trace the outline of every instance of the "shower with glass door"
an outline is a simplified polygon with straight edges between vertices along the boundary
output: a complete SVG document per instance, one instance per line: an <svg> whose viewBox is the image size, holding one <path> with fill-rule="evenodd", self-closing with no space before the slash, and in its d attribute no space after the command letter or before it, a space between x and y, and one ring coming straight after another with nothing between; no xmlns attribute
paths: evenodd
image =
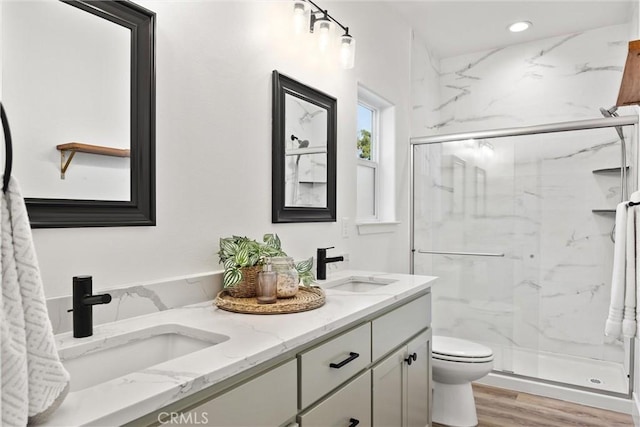
<svg viewBox="0 0 640 427"><path fill-rule="evenodd" d="M637 181L636 152L637 116L604 118L517 128L411 138L412 189L411 228L412 269L414 273L438 276L439 280L433 289L433 312L434 334L473 340L493 348L496 374L622 397L630 396L633 375L631 345L626 341L604 337L604 327L609 305L613 256L612 230L616 205L634 191Z"/></svg>

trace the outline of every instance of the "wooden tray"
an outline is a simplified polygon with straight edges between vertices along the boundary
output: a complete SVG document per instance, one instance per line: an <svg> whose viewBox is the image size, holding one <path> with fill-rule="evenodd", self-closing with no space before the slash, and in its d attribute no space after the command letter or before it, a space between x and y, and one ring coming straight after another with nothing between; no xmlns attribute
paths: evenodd
<svg viewBox="0 0 640 427"><path fill-rule="evenodd" d="M256 297L244 298L237 298L230 296L226 290L220 291L213 303L219 308L224 310L238 313L253 314L282 314L300 312L311 310L321 307L325 302L325 295L322 288L313 286L315 287L300 287L297 293L294 297L285 299L278 299L276 303L270 304L258 304Z"/></svg>

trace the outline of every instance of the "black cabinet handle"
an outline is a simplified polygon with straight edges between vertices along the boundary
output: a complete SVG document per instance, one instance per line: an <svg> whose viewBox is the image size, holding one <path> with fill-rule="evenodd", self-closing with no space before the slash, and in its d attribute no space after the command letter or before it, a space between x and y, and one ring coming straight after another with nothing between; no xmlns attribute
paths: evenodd
<svg viewBox="0 0 640 427"><path fill-rule="evenodd" d="M415 362L417 358L417 354L415 352L411 354L405 359L404 360L408 363L406 364L411 365L414 360Z"/></svg>
<svg viewBox="0 0 640 427"><path fill-rule="evenodd" d="M350 352L348 358L336 364L337 363L330 363L329 367L338 369L359 357L359 354L354 352Z"/></svg>
<svg viewBox="0 0 640 427"><path fill-rule="evenodd" d="M360 422L359 420L354 418L350 418L349 421L350 423L348 427L356 427Z"/></svg>

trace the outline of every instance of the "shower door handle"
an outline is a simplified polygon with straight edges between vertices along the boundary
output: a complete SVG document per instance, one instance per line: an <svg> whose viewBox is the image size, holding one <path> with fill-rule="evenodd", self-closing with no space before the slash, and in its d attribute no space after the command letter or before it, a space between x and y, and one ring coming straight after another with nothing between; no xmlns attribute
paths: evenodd
<svg viewBox="0 0 640 427"><path fill-rule="evenodd" d="M468 252L446 251L441 251L421 250L417 250L418 253L427 254L453 255L464 256L474 256L497 257L503 257L506 255L503 253L488 253Z"/></svg>

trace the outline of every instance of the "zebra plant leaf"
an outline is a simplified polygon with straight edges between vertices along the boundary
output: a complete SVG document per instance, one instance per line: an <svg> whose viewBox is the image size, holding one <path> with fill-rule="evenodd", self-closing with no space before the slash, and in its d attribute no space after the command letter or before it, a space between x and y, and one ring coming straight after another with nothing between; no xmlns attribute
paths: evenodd
<svg viewBox="0 0 640 427"><path fill-rule="evenodd" d="M242 274L239 268L229 268L225 270L223 276L223 286L225 288L234 286L239 283L242 279Z"/></svg>
<svg viewBox="0 0 640 427"><path fill-rule="evenodd" d="M281 249L281 242L277 234L264 234L263 239L264 243L268 246L276 249L279 250Z"/></svg>
<svg viewBox="0 0 640 427"><path fill-rule="evenodd" d="M313 256L308 259L297 263L295 267L299 274L299 278L305 286L309 286L315 281L315 277L312 271L313 263Z"/></svg>
<svg viewBox="0 0 640 427"><path fill-rule="evenodd" d="M249 249L245 246L241 246L236 253L234 258L237 265L244 267L247 266L251 266L250 261Z"/></svg>
<svg viewBox="0 0 640 427"><path fill-rule="evenodd" d="M238 249L238 245L231 239L224 239L220 238L220 249L219 254L221 261L224 261L234 256L234 255Z"/></svg>
<svg viewBox="0 0 640 427"><path fill-rule="evenodd" d="M308 259L297 263L295 267L299 274L300 273L305 273L311 271L311 270L313 266L313 256Z"/></svg>
<svg viewBox="0 0 640 427"><path fill-rule="evenodd" d="M309 286L315 281L315 277L311 271L307 271L309 272L299 274L299 278L302 282L304 286Z"/></svg>

